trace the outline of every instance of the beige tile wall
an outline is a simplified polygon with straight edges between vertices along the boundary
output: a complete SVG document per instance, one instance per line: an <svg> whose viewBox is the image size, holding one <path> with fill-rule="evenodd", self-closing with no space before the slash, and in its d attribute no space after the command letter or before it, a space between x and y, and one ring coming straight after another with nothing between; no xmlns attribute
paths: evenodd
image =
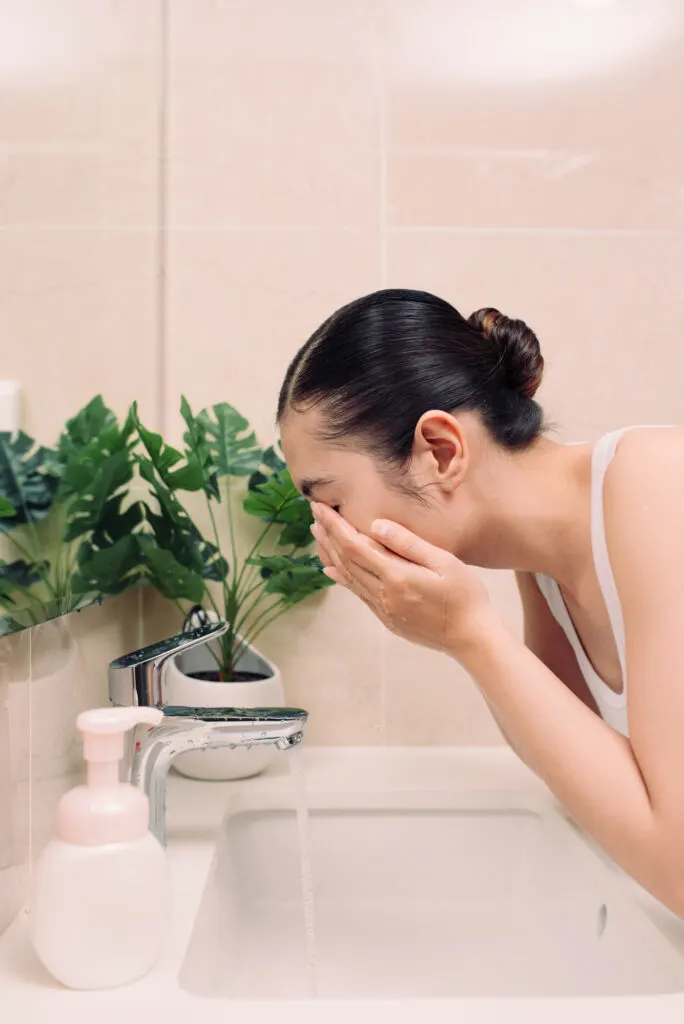
<svg viewBox="0 0 684 1024"><path fill-rule="evenodd" d="M183 391L195 406L226 399L240 407L269 442L278 385L294 350L336 305L385 285L424 287L449 297L464 313L489 303L528 320L541 337L549 371L541 396L562 438L589 437L626 422L681 421L684 242L684 118L684 31L681 3L495 0L197 0L0 0L0 331L4 376L17 376L26 387L24 426L50 441L72 409L101 389L119 411L136 396L149 423L179 439L178 400ZM452 662L387 635L345 592L332 592L293 611L262 636L262 647L283 669L289 700L311 710L310 741L330 744L497 743L500 737L474 686ZM143 622L130 598L85 615L57 642L54 625L34 634L36 665L28 668L25 638L0 651L0 883L25 874L31 830L24 794L35 783L33 837L41 846L56 799L74 765L72 720L76 710L105 698L103 667L118 652L178 628L178 613L147 595ZM488 574L493 599L514 626L520 621L515 591L507 574ZM59 672L60 657L79 658L79 669ZM12 908L0 893L0 925ZM29 768L29 723L35 739Z"/></svg>
<svg viewBox="0 0 684 1024"><path fill-rule="evenodd" d="M22 427L43 441L53 443L66 418L100 391L119 413L136 397L153 425L158 424L161 404L159 325L159 141L161 4L151 0L0 0L0 378L19 380L23 389ZM0 932L25 899L31 852L35 858L52 830L55 806L80 761L73 719L81 709L107 701L106 667L109 660L137 646L141 636L139 595L129 595L0 641Z"/></svg>
<svg viewBox="0 0 684 1024"><path fill-rule="evenodd" d="M159 196L160 4L155 0L0 0L0 329L3 379L17 379L24 389L23 428L46 441L54 440L66 417L100 391L119 412L137 397L148 415L157 416L160 403L157 318L158 298Z"/></svg>
<svg viewBox="0 0 684 1024"><path fill-rule="evenodd" d="M680 341L684 308L678 284L684 270L684 126L677 99L684 94L684 29L678 4L547 4L513 0L358 0L345 4L304 0L170 0L167 250L168 263L165 419L177 431L176 403L181 388L199 405L223 398L239 405L269 440L276 394L287 361L313 328L336 306L360 293L388 285L423 287L447 296L465 313L491 303L527 320L539 331L550 370L541 396L562 437L592 437L620 423L680 420ZM499 734L473 685L453 663L385 634L343 594L331 593L284 618L263 637L263 647L283 667L289 698L311 709L311 738L324 743L499 743ZM520 623L516 591L508 574L487 574L494 599L510 623Z"/></svg>

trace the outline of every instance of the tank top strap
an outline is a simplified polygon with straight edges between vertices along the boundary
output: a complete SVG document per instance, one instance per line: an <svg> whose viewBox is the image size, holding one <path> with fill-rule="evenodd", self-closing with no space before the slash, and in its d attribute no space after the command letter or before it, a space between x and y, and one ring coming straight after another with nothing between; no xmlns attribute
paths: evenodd
<svg viewBox="0 0 684 1024"><path fill-rule="evenodd" d="M606 537L604 515L604 481L607 470L614 456L618 443L623 435L632 428L625 427L602 436L597 442L592 453L591 508L591 538L594 563L598 580L611 624L620 664L624 690L627 685L625 629L621 605L609 557Z"/></svg>

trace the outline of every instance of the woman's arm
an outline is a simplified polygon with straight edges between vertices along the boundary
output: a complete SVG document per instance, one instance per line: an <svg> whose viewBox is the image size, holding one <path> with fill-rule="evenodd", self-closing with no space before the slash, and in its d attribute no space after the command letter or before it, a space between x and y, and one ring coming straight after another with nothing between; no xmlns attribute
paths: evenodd
<svg viewBox="0 0 684 1024"><path fill-rule="evenodd" d="M534 653L509 631L493 609L476 574L456 558L426 543L399 525L381 521L372 525L373 538L362 536L331 510L315 505L316 534L331 577L356 592L390 629L420 644L448 651L471 673L522 759L546 782L573 818L618 864L678 914L684 913L684 430L637 432L625 436L607 474L604 490L606 532L610 557L622 608L626 632L630 739L623 737L604 722Z"/></svg>
<svg viewBox="0 0 684 1024"><path fill-rule="evenodd" d="M623 612L627 642L629 741L614 731L572 695L540 660L520 643L494 615L483 616L476 631L453 652L480 685L521 755L549 786L579 824L622 867L678 914L684 915L684 645L682 639L684 612L684 436L674 429L655 437L637 433L624 437L605 483L605 517L609 552Z"/></svg>
<svg viewBox="0 0 684 1024"><path fill-rule="evenodd" d="M516 579L522 603L524 620L524 644L581 701L596 714L600 713L582 674L573 650L564 632L552 614L532 574L524 572L516 572ZM485 699L505 739L522 760L521 753L515 746L491 703Z"/></svg>
<svg viewBox="0 0 684 1024"><path fill-rule="evenodd" d="M599 710L580 669L573 649L565 633L554 617L532 574L523 572L516 572L516 579L523 609L524 623L524 643L566 686L579 699L598 716Z"/></svg>

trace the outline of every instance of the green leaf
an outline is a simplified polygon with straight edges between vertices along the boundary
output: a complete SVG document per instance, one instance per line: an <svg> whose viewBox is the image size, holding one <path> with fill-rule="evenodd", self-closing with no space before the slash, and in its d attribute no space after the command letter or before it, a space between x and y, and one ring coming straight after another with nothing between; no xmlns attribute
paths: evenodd
<svg viewBox="0 0 684 1024"><path fill-rule="evenodd" d="M266 581L266 593L279 594L287 605L293 605L314 593L332 585L333 581L323 574L321 561L316 555L298 556L273 555L271 556L259 556L249 560L248 564L259 566L262 578Z"/></svg>
<svg viewBox="0 0 684 1024"><path fill-rule="evenodd" d="M37 446L32 438L21 431L15 435L0 432L0 496L14 507L14 514L4 514L0 519L0 531L7 532L18 526L41 521L47 516L54 502L58 486L58 479L49 471L50 455L46 449Z"/></svg>
<svg viewBox="0 0 684 1024"><path fill-rule="evenodd" d="M218 582L223 582L227 577L229 570L229 566L227 561L221 554L220 550L213 544L199 537L200 551L203 561L202 575L206 579Z"/></svg>
<svg viewBox="0 0 684 1024"><path fill-rule="evenodd" d="M184 436L184 441L192 457L201 470L202 474L202 488L208 498L213 498L220 502L220 496L216 468L213 461L204 423L194 416L187 400L183 395L181 402L181 413L187 425L187 430Z"/></svg>
<svg viewBox="0 0 684 1024"><path fill-rule="evenodd" d="M15 617L24 601L22 600L33 585L42 580L49 569L49 562L31 563L21 559L10 563L0 559L0 605L11 608Z"/></svg>
<svg viewBox="0 0 684 1024"><path fill-rule="evenodd" d="M110 595L121 593L135 583L139 577L139 566L140 556L137 536L127 535L107 547L99 550L86 542L80 546L78 558L78 571L72 576L71 585L72 593L77 596L91 593L95 594Z"/></svg>
<svg viewBox="0 0 684 1024"><path fill-rule="evenodd" d="M101 438L103 434L113 429L118 432L117 416L106 406L100 394L93 399L71 419L67 423L58 443L57 450L63 463L67 462L72 455L77 454L85 447Z"/></svg>
<svg viewBox="0 0 684 1024"><path fill-rule="evenodd" d="M202 562L198 548L197 538L201 536L188 514L173 493L154 476L151 482L155 496L159 505L159 512L154 512L145 504L145 517L152 529L159 546L169 550L180 563L200 573Z"/></svg>
<svg viewBox="0 0 684 1024"><path fill-rule="evenodd" d="M160 507L158 514L145 505L145 518L151 527L158 547L169 551L178 563L197 576L221 582L225 579L229 571L229 566L217 547L204 539L188 515L186 511L173 494L156 480L154 487L154 493Z"/></svg>
<svg viewBox="0 0 684 1024"><path fill-rule="evenodd" d="M12 589L26 590L41 579L42 575L48 567L48 563L29 563L24 560L19 560L9 563L0 559L0 586L8 592Z"/></svg>
<svg viewBox="0 0 684 1024"><path fill-rule="evenodd" d="M299 520L286 524L283 528L277 540L278 546L285 547L302 548L307 547L312 544L314 539L311 530L311 525L313 521L313 516L310 518L302 516Z"/></svg>
<svg viewBox="0 0 684 1024"><path fill-rule="evenodd" d="M276 450L275 446L270 446L264 450L262 457L262 463L274 472L280 472L286 468L286 464L285 462Z"/></svg>
<svg viewBox="0 0 684 1024"><path fill-rule="evenodd" d="M11 635L22 630L27 627L7 614L0 617L0 637Z"/></svg>
<svg viewBox="0 0 684 1024"><path fill-rule="evenodd" d="M303 502L308 504L295 488L288 470L281 473L275 473L265 479L265 482L256 484L253 490L249 491L243 503L245 511L267 522L291 522L300 519L300 510L297 506Z"/></svg>
<svg viewBox="0 0 684 1024"><path fill-rule="evenodd" d="M228 403L221 403L213 406L211 410L204 410L196 417L205 431L211 455L219 476L248 477L260 468L262 460L262 450L258 443L254 432L250 431L248 421Z"/></svg>
<svg viewBox="0 0 684 1024"><path fill-rule="evenodd" d="M171 551L156 546L150 538L145 538L143 543L144 563L146 572L156 589L164 596L170 599L183 599L196 603L201 603L205 595L205 583L202 576L177 560Z"/></svg>
<svg viewBox="0 0 684 1024"><path fill-rule="evenodd" d="M0 518L9 518L16 515L16 509L13 503L7 498L0 496Z"/></svg>
<svg viewBox="0 0 684 1024"><path fill-rule="evenodd" d="M133 473L129 452L125 449L108 454L98 450L98 458L93 458L90 445L80 456L75 455L70 458L64 472L63 483L74 497L68 505L68 520L64 540L69 542L98 528L106 511L111 515L111 504L113 497L132 479Z"/></svg>
<svg viewBox="0 0 684 1024"><path fill-rule="evenodd" d="M297 548L309 546L314 540L310 530L313 519L309 502L297 491L288 470L284 469L268 476L261 474L250 481L250 489L244 501L244 510L266 522L281 524L282 528L277 541L279 546L290 546Z"/></svg>
<svg viewBox="0 0 684 1024"><path fill-rule="evenodd" d="M144 509L141 502L134 502L123 512L121 507L127 496L126 492L121 492L109 500L104 507L97 526L92 535L93 544L99 548L105 547L124 536L134 533L139 525L144 521Z"/></svg>
<svg viewBox="0 0 684 1024"><path fill-rule="evenodd" d="M258 470L251 475L248 482L248 491L256 491L263 484L268 482L269 476L265 474L260 470Z"/></svg>
<svg viewBox="0 0 684 1024"><path fill-rule="evenodd" d="M148 482L152 482L150 468L156 473L169 490L199 491L204 487L204 475L202 466L194 455L190 454L185 460L181 452L169 445L165 444L161 436L145 428L138 417L135 405L132 412L135 427L148 455L147 461L138 455L138 461L142 471L143 464L147 462L146 473L143 474ZM177 466L182 460L184 465Z"/></svg>
<svg viewBox="0 0 684 1024"><path fill-rule="evenodd" d="M310 546L314 540L311 529L314 520L310 504L307 500L296 501L293 507L297 513L297 518L293 518L283 526L277 541L278 546L291 546L295 548L301 548Z"/></svg>
<svg viewBox="0 0 684 1024"><path fill-rule="evenodd" d="M81 539L78 555L78 569L67 583L71 607L83 606L105 595L121 593L139 580L139 551L135 532L143 518L140 503L134 503L123 511L133 473L133 460L131 439L134 423L132 411L121 428L115 415L98 396L86 405L66 426L57 448L61 465L61 482L57 499L65 505L66 517L63 539L65 544Z"/></svg>

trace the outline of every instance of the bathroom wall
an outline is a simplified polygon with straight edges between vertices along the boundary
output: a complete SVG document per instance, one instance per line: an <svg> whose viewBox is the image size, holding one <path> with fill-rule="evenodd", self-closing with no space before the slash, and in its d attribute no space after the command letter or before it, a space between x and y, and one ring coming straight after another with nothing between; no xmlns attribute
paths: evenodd
<svg viewBox="0 0 684 1024"><path fill-rule="evenodd" d="M182 389L195 405L226 398L250 416L263 438L270 438L277 388L293 352L336 306L362 293L390 285L428 288L450 299L464 314L488 304L525 319L538 331L549 368L540 396L560 438L590 439L622 423L682 421L684 239L684 124L679 111L684 88L684 7L676 0L348 0L169 0L165 214L166 242L164 424L178 436L177 396ZM263 637L263 647L284 669L289 699L311 709L311 740L335 744L493 743L501 739L473 684L455 664L383 632L361 605L339 590L286 616ZM517 595L508 574L487 574L494 598L509 622L518 623Z"/></svg>
<svg viewBox="0 0 684 1024"><path fill-rule="evenodd" d="M120 413L137 397L149 423L178 439L180 392L196 406L226 399L248 414L264 441L271 440L277 387L295 349L336 305L387 284L420 287L443 294L465 313L486 304L527 319L540 335L549 370L540 396L560 438L587 438L624 423L681 421L684 236L683 6L673 0L344 0L0 0L0 324L3 377L16 377L24 388L23 427L51 442L66 417L99 390ZM263 637L262 647L283 668L289 701L311 710L310 741L328 744L475 744L500 742L500 736L473 684L454 663L386 634L346 592L333 590L288 614ZM178 614L155 597L127 596L60 626L52 623L0 643L0 928L17 904L30 850L39 849L74 760L73 713L106 697L105 665L112 656L178 628ZM505 574L486 574L495 602L515 627L519 616L513 581Z"/></svg>
<svg viewBox="0 0 684 1024"><path fill-rule="evenodd" d="M159 251L159 116L161 92L161 5L155 0L0 0L0 309L1 379L18 379L23 389L22 427L42 441L53 443L66 418L101 390L119 413L138 397L149 421L157 425L160 416ZM0 932L24 901L31 853L36 856L51 830L55 805L79 760L73 719L80 710L106 701L106 666L110 659L136 647L141 637L139 595L128 595L70 617L0 640Z"/></svg>

